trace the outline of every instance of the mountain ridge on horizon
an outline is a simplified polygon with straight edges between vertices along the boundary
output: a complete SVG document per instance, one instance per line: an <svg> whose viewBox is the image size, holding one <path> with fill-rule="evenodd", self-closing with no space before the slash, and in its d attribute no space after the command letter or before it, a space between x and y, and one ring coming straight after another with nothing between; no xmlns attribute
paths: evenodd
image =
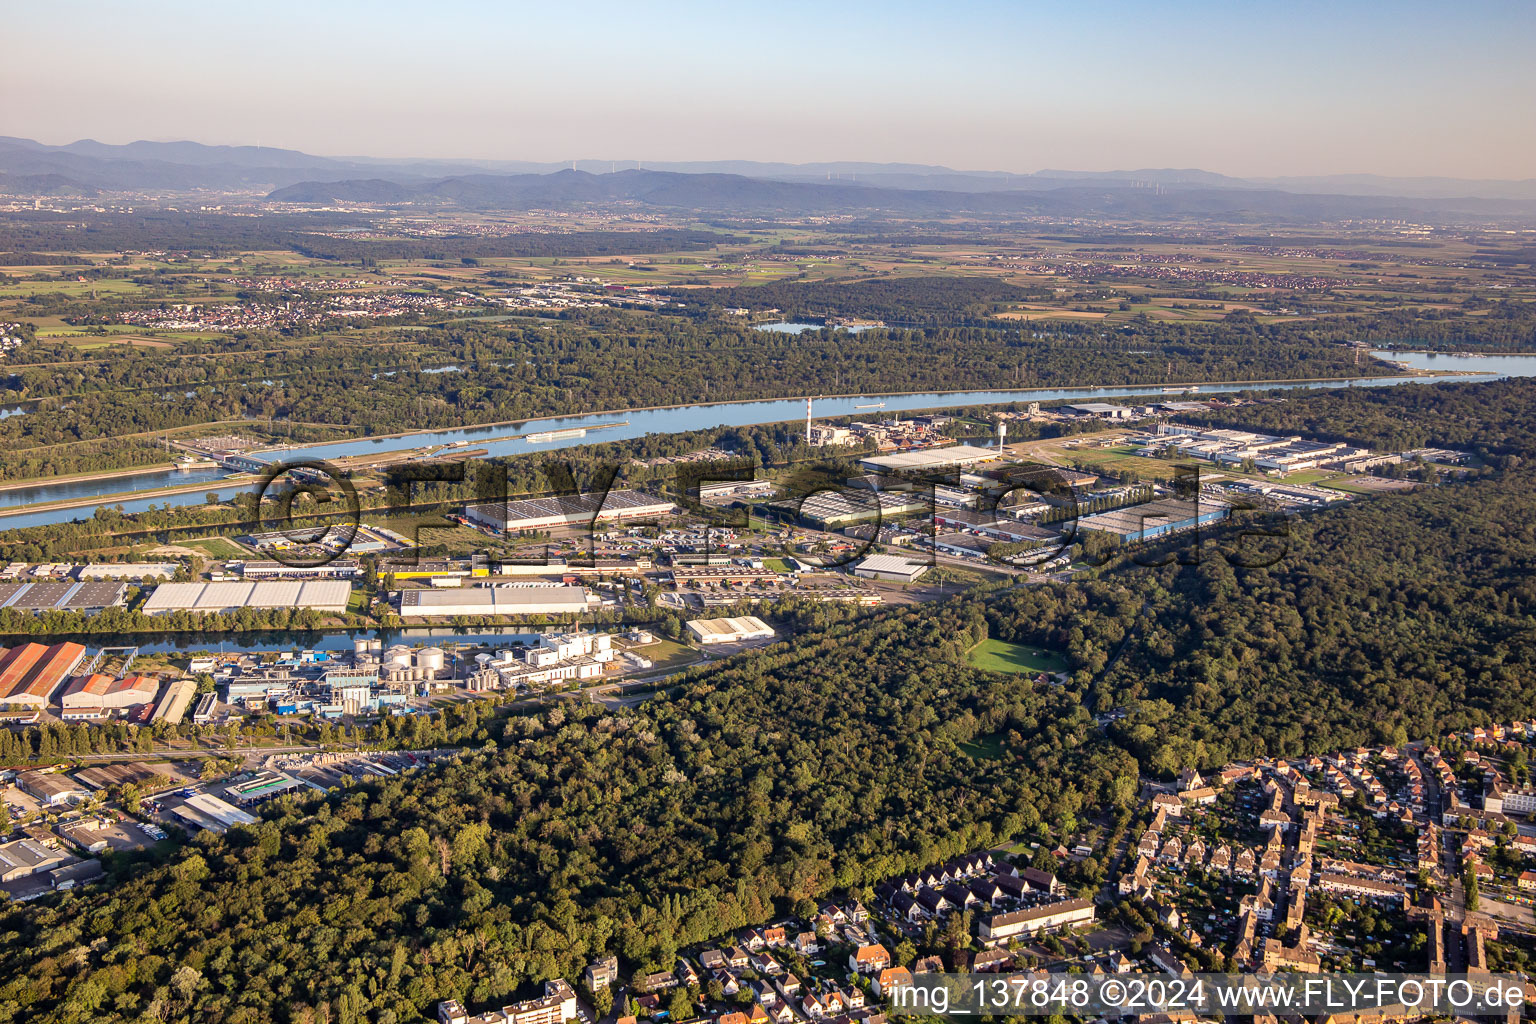
<svg viewBox="0 0 1536 1024"><path fill-rule="evenodd" d="M1049 168L1027 174L998 171L959 171L941 165L839 161L799 164L747 161L620 162L612 159L549 162L323 157L283 148L140 140L118 145L83 139L58 147L16 137L0 137L0 191L37 196L94 196L113 191L259 191L275 201L399 204L420 203L474 207L534 208L625 201L665 208L797 215L877 210L904 215L970 213L994 216L1192 216L1389 219L1536 216L1536 178L1519 181L1387 177L1367 174L1275 179L1239 178L1194 168L1076 171Z"/></svg>

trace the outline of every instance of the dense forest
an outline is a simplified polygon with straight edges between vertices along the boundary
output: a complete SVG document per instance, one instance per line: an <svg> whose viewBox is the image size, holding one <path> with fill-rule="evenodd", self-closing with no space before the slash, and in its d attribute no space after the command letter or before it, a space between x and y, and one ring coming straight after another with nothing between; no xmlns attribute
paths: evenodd
<svg viewBox="0 0 1536 1024"><path fill-rule="evenodd" d="M95 213L85 216L52 212L10 212L0 218L0 232L14 250L74 253L165 251L233 255L245 252L290 249L308 257L347 262L411 259L448 260L507 257L559 257L670 252L745 241L740 237L699 230L520 232L495 238L472 234L425 238L358 239L337 233L371 226L368 218L339 214L269 214L256 218L184 212L145 210L131 214Z"/></svg>
<svg viewBox="0 0 1536 1024"><path fill-rule="evenodd" d="M1111 745L1094 739L1080 692L967 668L961 652L987 632L984 612L975 601L918 610L897 609L688 675L677 695L630 712L574 707L487 722L458 761L429 773L266 809L263 824L197 840L157 862L124 863L110 885L10 911L0 918L0 1021L164 1020L406 1021L419 1019L438 999L505 1000L531 979L576 974L592 954L611 949L636 964L670 965L672 950L848 887L861 890L879 880L1048 822L1068 823L1088 806L1134 799L1135 764ZM1041 606L1040 634L1084 628L1079 601ZM972 758L959 744L983 733L1003 738L1000 756Z"/></svg>
<svg viewBox="0 0 1536 1024"><path fill-rule="evenodd" d="M365 434L520 420L543 415L727 400L856 393L1340 376L1387 371L1385 364L1357 365L1352 351L1332 343L1265 341L1245 332L1156 325L1132 333L1067 330L1050 334L980 328L896 329L792 336L715 323L603 313L519 327L461 322L412 335L401 348L340 343L275 346L252 351L200 353L197 358L136 348L104 361L69 361L20 367L0 389L0 403L32 399L26 414L0 420L0 479L21 479L145 462L147 443L127 436L222 422L322 425ZM105 449L81 450L87 440L122 451L120 463Z"/></svg>
<svg viewBox="0 0 1536 1024"><path fill-rule="evenodd" d="M952 326L963 323L981 323L1000 308L1049 295L1049 289L1031 289L1012 285L997 279L947 276L885 278L847 282L777 282L739 287L670 289L669 295L701 311L715 312L727 308L744 308L755 311L776 309L789 318L838 316L877 319L894 324Z"/></svg>

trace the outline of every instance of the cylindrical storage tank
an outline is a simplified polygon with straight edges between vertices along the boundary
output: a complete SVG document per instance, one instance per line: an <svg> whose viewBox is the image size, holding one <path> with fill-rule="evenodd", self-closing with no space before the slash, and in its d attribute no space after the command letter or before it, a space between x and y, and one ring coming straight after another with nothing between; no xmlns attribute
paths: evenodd
<svg viewBox="0 0 1536 1024"><path fill-rule="evenodd" d="M407 669L411 667L412 661L412 654L408 647L397 645L389 649L383 660L384 666L388 668Z"/></svg>
<svg viewBox="0 0 1536 1024"><path fill-rule="evenodd" d="M368 653L371 641L367 638L356 638L354 641L354 654L360 655Z"/></svg>
<svg viewBox="0 0 1536 1024"><path fill-rule="evenodd" d="M383 650L382 640L377 638L373 638L368 641L370 652L379 653Z"/></svg>
<svg viewBox="0 0 1536 1024"><path fill-rule="evenodd" d="M418 651L416 657L416 663L417 667L433 673L441 670L445 663L445 655L443 649L436 647L429 647Z"/></svg>

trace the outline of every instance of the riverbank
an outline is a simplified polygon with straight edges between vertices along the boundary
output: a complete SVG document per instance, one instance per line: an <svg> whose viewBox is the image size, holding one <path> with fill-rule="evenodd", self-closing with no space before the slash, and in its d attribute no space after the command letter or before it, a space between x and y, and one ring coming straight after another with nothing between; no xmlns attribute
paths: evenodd
<svg viewBox="0 0 1536 1024"><path fill-rule="evenodd" d="M128 498L138 501L151 501L157 497L171 497L191 493L218 491L233 487L238 488L258 482L260 478L250 474L232 474L227 477L211 483L206 481L171 487L146 490L112 492L98 495L22 505L6 506L5 513L26 514L89 507L109 506ZM57 478L62 482L71 479L75 482L93 482L95 478ZM6 516L0 516L0 529L4 528L3 521Z"/></svg>
<svg viewBox="0 0 1536 1024"><path fill-rule="evenodd" d="M55 484L87 483L176 471L216 468L218 463L207 460L201 460L195 464L165 463L88 473L36 478L0 483L0 493L33 488L42 483Z"/></svg>
<svg viewBox="0 0 1536 1024"><path fill-rule="evenodd" d="M409 458L408 449L431 450L446 454L463 447L466 457L497 458L637 439L652 435L791 422L805 415L805 397L767 400L747 399L648 407L534 420L502 421L520 423L529 434L551 435L537 442L496 437L497 424L437 428L272 449L292 459L322 460L337 465L364 466ZM1536 361L1484 356L1486 366L1470 365L1460 356L1429 367L1435 355L1404 350L1374 350L1375 358L1388 357L1403 366L1402 373L1335 377L1267 378L1152 384L1111 384L989 390L906 391L815 397L813 415L822 420L867 415L857 402L882 402L886 415L968 407L1115 398L1166 398L1170 391L1196 397L1247 391L1275 391L1388 386L1407 383L1494 379L1500 376L1536 374ZM0 507L0 530L68 521L71 509L120 503L126 512L142 511L148 504L211 490L227 498L257 478L249 475L181 486L149 488L113 495L80 494L78 481L74 493ZM585 431L603 431L602 436L586 436Z"/></svg>

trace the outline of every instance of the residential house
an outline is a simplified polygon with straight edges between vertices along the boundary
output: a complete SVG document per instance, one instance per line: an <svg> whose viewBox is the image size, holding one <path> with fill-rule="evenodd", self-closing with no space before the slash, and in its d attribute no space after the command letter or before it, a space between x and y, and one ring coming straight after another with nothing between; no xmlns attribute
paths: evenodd
<svg viewBox="0 0 1536 1024"><path fill-rule="evenodd" d="M876 996L888 1000L896 989L912 985L914 980L911 972L908 968L896 966L883 969L873 978L872 987Z"/></svg>
<svg viewBox="0 0 1536 1024"><path fill-rule="evenodd" d="M588 988L594 992L605 989L618 980L619 976L618 960L616 956L610 956L593 961L586 969L585 978Z"/></svg>
<svg viewBox="0 0 1536 1024"><path fill-rule="evenodd" d="M892 961L890 954L883 945L876 943L859 947L854 953L850 954L849 963L850 968L863 974L875 974L890 966Z"/></svg>
<svg viewBox="0 0 1536 1024"><path fill-rule="evenodd" d="M1013 955L1007 950L1002 948L995 948L981 951L972 960L971 969L972 973L990 973L1007 971L1013 967L1014 963Z"/></svg>

